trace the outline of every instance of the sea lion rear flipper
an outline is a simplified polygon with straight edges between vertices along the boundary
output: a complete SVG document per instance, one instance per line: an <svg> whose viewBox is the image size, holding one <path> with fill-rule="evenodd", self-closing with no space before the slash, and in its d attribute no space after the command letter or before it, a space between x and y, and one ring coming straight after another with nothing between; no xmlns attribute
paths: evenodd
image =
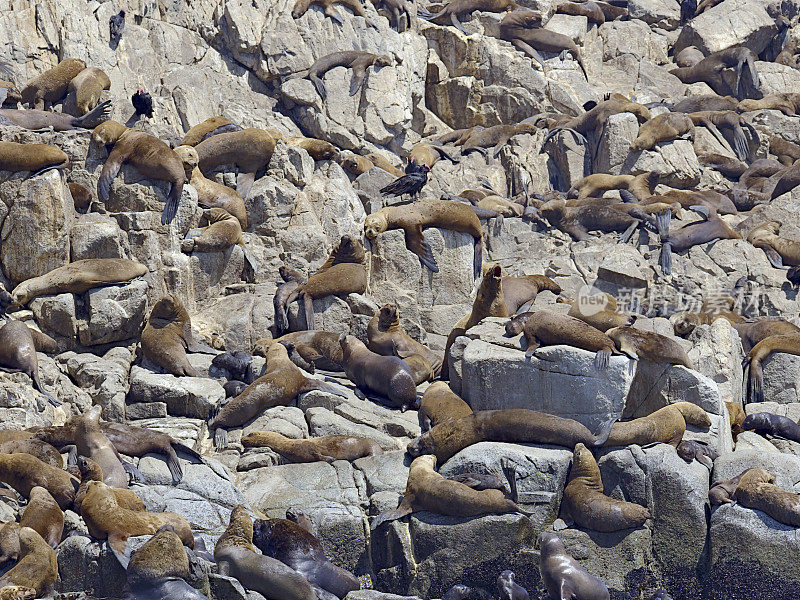
<svg viewBox="0 0 800 600"><path fill-rule="evenodd" d="M304 310L306 321L306 329L312 332L315 328L315 318L313 304L313 300L310 294L303 292L301 296L303 302Z"/></svg>
<svg viewBox="0 0 800 600"><path fill-rule="evenodd" d="M765 244L759 245L764 251L770 263L776 268L784 269L784 266L781 255L772 247Z"/></svg>
<svg viewBox="0 0 800 600"><path fill-rule="evenodd" d="M77 127L90 129L109 119L112 108L112 104L110 100L105 101L100 103L93 109L81 117L76 117L72 122L73 127Z"/></svg>
<svg viewBox="0 0 800 600"><path fill-rule="evenodd" d="M131 476L133 480L141 482L145 482L146 478L137 467L132 464L124 460L120 462L125 472Z"/></svg>
<svg viewBox="0 0 800 600"><path fill-rule="evenodd" d="M592 445L596 447L602 446L608 439L612 430L613 425L618 421L619 417L617 416L612 416L601 426L598 432L594 437L596 437Z"/></svg>
<svg viewBox="0 0 800 600"><path fill-rule="evenodd" d="M637 222L633 222L626 230L626 231L621 234L619 239L622 244L627 243L630 239L640 224Z"/></svg>
<svg viewBox="0 0 800 600"><path fill-rule="evenodd" d="M695 458L699 463L709 469L709 471L713 471L713 462L706 454L701 454Z"/></svg>
<svg viewBox="0 0 800 600"><path fill-rule="evenodd" d="M742 128L738 125L736 125L733 130L734 147L736 156L742 161L746 161L748 156L748 144Z"/></svg>
<svg viewBox="0 0 800 600"><path fill-rule="evenodd" d="M421 263L432 272L438 273L439 269L431 249L424 236L421 225L417 225L413 230L409 229L405 229L405 240L407 248L416 254L419 258Z"/></svg>
<svg viewBox="0 0 800 600"><path fill-rule="evenodd" d="M413 513L413 509L411 505L412 501L409 495L405 495L400 505L396 509L385 511L375 518L375 519L370 526L370 531L375 531L379 526L385 522L396 520Z"/></svg>
<svg viewBox="0 0 800 600"><path fill-rule="evenodd" d="M609 363L611 355L611 351L607 349L603 349L596 353L594 361L594 365L597 370L604 370L608 368Z"/></svg>
<svg viewBox="0 0 800 600"><path fill-rule="evenodd" d="M174 218L177 212L181 195L182 194L183 184L179 184L173 183L163 210L161 218L161 222L163 225L170 224Z"/></svg>
<svg viewBox="0 0 800 600"><path fill-rule="evenodd" d="M111 151L104 165L99 178L97 186L98 198L105 203L109 199L111 183L118 174L123 162L127 159L127 155L120 149L120 146L115 146Z"/></svg>
<svg viewBox="0 0 800 600"><path fill-rule="evenodd" d="M127 544L127 537L123 536L120 532L108 532L107 545L119 562L123 569L127 569L130 559L130 551Z"/></svg>
<svg viewBox="0 0 800 600"><path fill-rule="evenodd" d="M354 68L351 80L349 91L349 95L352 96L356 95L361 88L365 80L366 76L366 69L358 70Z"/></svg>
<svg viewBox="0 0 800 600"><path fill-rule="evenodd" d="M171 475L173 485L176 485L182 481L183 477L183 470L174 448L170 447L167 452L165 460Z"/></svg>
<svg viewBox="0 0 800 600"><path fill-rule="evenodd" d="M515 39L512 41L512 45L532 59L539 63L541 67L543 72L545 71L545 64L543 59L539 52L531 46L525 42L519 39Z"/></svg>
<svg viewBox="0 0 800 600"><path fill-rule="evenodd" d="M538 340L530 340L528 344L525 354L527 359L528 358L534 355L535 350L539 348L540 344Z"/></svg>
<svg viewBox="0 0 800 600"><path fill-rule="evenodd" d="M672 263L671 254L671 244L669 241L669 230L671 218L671 211L667 210L657 214L656 219L656 225L662 243L662 247L659 259L659 264L662 268L662 272L666 275L671 274L671 267Z"/></svg>
<svg viewBox="0 0 800 600"><path fill-rule="evenodd" d="M217 427L215 433L214 438L215 446L218 450L222 450L227 448L228 444L228 435L227 430Z"/></svg>
<svg viewBox="0 0 800 600"><path fill-rule="evenodd" d="M478 278L481 272L482 268L482 259L483 243L481 238L475 241L474 247L473 268L473 278L476 279Z"/></svg>
<svg viewBox="0 0 800 600"><path fill-rule="evenodd" d="M77 451L77 445L72 444L61 447L60 452L63 453L67 453L67 466L72 466L77 465L78 452Z"/></svg>
<svg viewBox="0 0 800 600"><path fill-rule="evenodd" d="M432 13L422 8L423 7L418 7L417 10L417 16L425 20L429 20L434 17L434 13Z"/></svg>
<svg viewBox="0 0 800 600"><path fill-rule="evenodd" d="M463 26L459 20L456 13L452 12L450 16L451 21L452 25L462 32L466 34L466 32L463 27Z"/></svg>

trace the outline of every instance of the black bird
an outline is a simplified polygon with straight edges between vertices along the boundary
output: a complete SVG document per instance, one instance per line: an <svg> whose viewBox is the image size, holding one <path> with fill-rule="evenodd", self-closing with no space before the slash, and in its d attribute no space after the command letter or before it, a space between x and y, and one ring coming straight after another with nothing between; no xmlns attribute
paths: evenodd
<svg viewBox="0 0 800 600"><path fill-rule="evenodd" d="M110 38L111 44L115 46L118 44L124 29L126 10L121 10L117 15L113 15L109 20Z"/></svg>
<svg viewBox="0 0 800 600"><path fill-rule="evenodd" d="M413 200L418 195L427 182L430 169L428 165L423 164L418 166L411 172L408 171L409 167L406 168L407 174L397 179L380 190L382 196L401 196L405 194L411 195Z"/></svg>
<svg viewBox="0 0 800 600"><path fill-rule="evenodd" d="M153 117L153 108L152 99L150 94L141 89L138 89L131 99L136 114L144 115L148 117Z"/></svg>
<svg viewBox="0 0 800 600"><path fill-rule="evenodd" d="M792 285L793 289L800 289L800 266L793 266L788 269L787 274L787 279Z"/></svg>

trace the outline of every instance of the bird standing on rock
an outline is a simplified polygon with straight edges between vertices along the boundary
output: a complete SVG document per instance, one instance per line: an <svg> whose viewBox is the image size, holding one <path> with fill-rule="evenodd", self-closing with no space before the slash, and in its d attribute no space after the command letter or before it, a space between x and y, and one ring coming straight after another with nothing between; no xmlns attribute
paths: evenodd
<svg viewBox="0 0 800 600"><path fill-rule="evenodd" d="M398 178L393 182L382 188L380 191L383 196L401 196L408 193L412 198L412 200L416 198L427 182L430 168L427 164L417 165L411 161L405 170L407 174Z"/></svg>
<svg viewBox="0 0 800 600"><path fill-rule="evenodd" d="M132 97L131 100L135 110L135 113L149 117L153 117L153 108L152 99L150 94L139 88Z"/></svg>
<svg viewBox="0 0 800 600"><path fill-rule="evenodd" d="M121 9L118 14L112 16L109 20L110 41L114 48L118 44L124 29L126 11Z"/></svg>

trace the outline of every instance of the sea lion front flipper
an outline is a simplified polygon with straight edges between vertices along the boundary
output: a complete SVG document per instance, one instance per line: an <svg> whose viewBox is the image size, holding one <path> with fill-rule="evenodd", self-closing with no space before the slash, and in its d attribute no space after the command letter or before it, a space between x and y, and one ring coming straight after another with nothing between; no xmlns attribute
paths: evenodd
<svg viewBox="0 0 800 600"><path fill-rule="evenodd" d="M146 482L146 478L137 467L132 464L124 460L120 462L125 472L131 476L133 480L141 482Z"/></svg>
<svg viewBox="0 0 800 600"><path fill-rule="evenodd" d="M255 172L249 173L239 173L237 177L237 191L243 200L247 200L251 189L255 179Z"/></svg>
<svg viewBox="0 0 800 600"><path fill-rule="evenodd" d="M371 531L375 531L379 526L385 522L396 520L413 513L412 500L407 493L398 507L398 508L381 513L372 523L370 526Z"/></svg>
<svg viewBox="0 0 800 600"><path fill-rule="evenodd" d="M482 261L483 243L482 238L476 240L474 246L473 269L473 279L477 279L479 277L482 270Z"/></svg>
<svg viewBox="0 0 800 600"><path fill-rule="evenodd" d="M697 461L702 465L709 469L709 471L713 471L713 461L705 454L701 454L695 457Z"/></svg>
<svg viewBox="0 0 800 600"><path fill-rule="evenodd" d="M77 465L78 454L76 445L71 444L63 446L60 450L63 453L67 453L67 466L73 466Z"/></svg>
<svg viewBox="0 0 800 600"><path fill-rule="evenodd" d="M126 153L120 149L120 145L115 145L107 158L100 175L97 186L98 197L105 203L109 199L111 183L118 174L122 165L128 157Z"/></svg>
<svg viewBox="0 0 800 600"><path fill-rule="evenodd" d="M315 390L346 398L347 394L344 393L335 386L327 382L316 379L308 379L306 383L303 387L303 391L300 393L304 393Z"/></svg>
<svg viewBox="0 0 800 600"><path fill-rule="evenodd" d="M357 94L361 88L365 80L366 74L366 69L359 69L353 68L353 72L349 91L349 95L353 96Z"/></svg>
<svg viewBox="0 0 800 600"><path fill-rule="evenodd" d="M626 230L626 231L621 234L619 239L622 244L627 243L630 239L640 224L637 222L633 222Z"/></svg>
<svg viewBox="0 0 800 600"><path fill-rule="evenodd" d="M313 299L308 293L302 292L301 297L303 302L304 310L306 321L306 329L312 331L315 329L315 318L313 304Z"/></svg>
<svg viewBox="0 0 800 600"><path fill-rule="evenodd" d="M525 354L527 358L532 357L534 353L541 345L538 340L535 339L528 342L528 345Z"/></svg>
<svg viewBox="0 0 800 600"><path fill-rule="evenodd" d="M179 484L183 478L183 469L174 448L171 445L168 449L165 460L166 463L171 475L173 485Z"/></svg>
<svg viewBox="0 0 800 600"><path fill-rule="evenodd" d="M342 18L338 12L333 4L331 4L325 8L325 15L329 17L340 26L343 26L344 22Z"/></svg>
<svg viewBox="0 0 800 600"><path fill-rule="evenodd" d="M228 433L225 429L218 427L215 432L214 438L215 446L218 450L222 450L227 448L228 444Z"/></svg>
<svg viewBox="0 0 800 600"><path fill-rule="evenodd" d="M466 32L463 27L463 26L459 20L456 13L452 12L450 16L451 21L452 25L462 32L462 33L466 34Z"/></svg>
<svg viewBox="0 0 800 600"><path fill-rule="evenodd" d="M532 59L539 63L541 67L543 72L545 72L545 64L543 59L539 52L531 46L525 42L519 39L515 39L512 41L512 45Z"/></svg>
<svg viewBox="0 0 800 600"><path fill-rule="evenodd" d="M309 74L309 78L315 86L316 89L323 101L326 100L327 92L324 83L321 78L314 74Z"/></svg>
<svg viewBox="0 0 800 600"><path fill-rule="evenodd" d="M431 249L424 236L421 225L417 225L413 230L409 229L405 229L405 240L407 248L416 254L419 258L421 263L432 272L438 273L439 269Z"/></svg>
<svg viewBox="0 0 800 600"><path fill-rule="evenodd" d="M119 562L123 569L127 569L130 559L130 552L127 543L128 538L117 532L108 532L107 545Z"/></svg>

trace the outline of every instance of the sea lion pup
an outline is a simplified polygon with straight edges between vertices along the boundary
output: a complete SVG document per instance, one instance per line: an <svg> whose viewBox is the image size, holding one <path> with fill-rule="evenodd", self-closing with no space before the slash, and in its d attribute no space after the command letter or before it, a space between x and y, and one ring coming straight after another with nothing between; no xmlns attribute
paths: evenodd
<svg viewBox="0 0 800 600"><path fill-rule="evenodd" d="M506 570L501 572L496 581L497 588L499 592L499 596L500 600L529 600L529 595L526 589L518 585L515 581L515 576L514 571Z"/></svg>
<svg viewBox="0 0 800 600"><path fill-rule="evenodd" d="M656 218L657 227L662 245L659 261L662 271L666 276L671 274L672 259L671 255L672 251L684 251L696 245L707 243L719 239L741 239L742 235L729 227L718 215L715 211L709 211L707 207L695 207L695 211L707 218L702 221L686 225L670 235L669 231L671 216L669 211L660 212Z"/></svg>
<svg viewBox="0 0 800 600"><path fill-rule="evenodd" d="M85 62L79 59L69 58L61 61L54 67L45 71L27 82L21 91L22 102L32 108L44 111L46 104L53 104L58 102L66 95L69 84L76 76L86 68Z"/></svg>
<svg viewBox="0 0 800 600"><path fill-rule="evenodd" d="M654 117L640 126L637 138L631 144L631 151L652 150L657 143L673 141L687 134L692 134L694 130L694 123L687 113L669 112Z"/></svg>
<svg viewBox="0 0 800 600"><path fill-rule="evenodd" d="M11 585L33 588L36 592L37 598L51 591L58 578L58 565L56 553L38 533L29 527L22 527L19 532L20 550L20 561L0 578L0 588Z"/></svg>
<svg viewBox="0 0 800 600"><path fill-rule="evenodd" d="M591 174L580 179L571 187L567 194L567 198L582 201L587 198L602 197L603 193L610 190L620 190L624 189L630 192L640 201L652 196L659 179L659 172L649 171L638 175L623 175Z"/></svg>
<svg viewBox="0 0 800 600"><path fill-rule="evenodd" d="M748 160L749 152L749 145L744 133L743 125L749 130L753 139L758 146L759 138L757 130L734 111L702 111L688 114L695 126L705 126L725 148L730 148L730 145L721 133L721 129L729 131L733 141L733 150L739 160L744 161Z"/></svg>
<svg viewBox="0 0 800 600"><path fill-rule="evenodd" d="M776 156L777 160L784 166L791 166L796 160L800 159L800 146L786 140L779 136L775 135L770 138L770 153Z"/></svg>
<svg viewBox="0 0 800 600"><path fill-rule="evenodd" d="M95 287L125 282L148 273L148 268L138 262L126 259L83 259L55 269L42 276L29 279L21 283L11 292L14 302L18 306L23 306L36 297L44 295L54 295L64 293L81 294Z"/></svg>
<svg viewBox="0 0 800 600"><path fill-rule="evenodd" d="M577 61L584 75L588 79L583 59L577 46L572 39L565 35L541 28L542 22L542 16L536 11L523 9L515 11L504 16L500 23L500 38L509 42L518 50L540 64L543 71L545 70L544 61L538 51L560 53L566 51Z"/></svg>
<svg viewBox="0 0 800 600"><path fill-rule="evenodd" d="M344 396L337 388L321 380L308 378L289 359L286 347L279 343L272 343L266 353L267 360L265 373L251 384L239 395L227 402L209 422L209 430L217 429L214 437L216 446L220 450L227 447L227 428L238 427L253 419L265 409L277 406L286 406L300 394L314 390L319 390L337 395Z"/></svg>
<svg viewBox="0 0 800 600"><path fill-rule="evenodd" d="M527 345L526 356L531 357L540 346L564 344L596 353L595 364L596 369L607 369L612 352L616 353L614 342L609 336L579 319L545 309L534 312L524 323L523 332Z"/></svg>
<svg viewBox="0 0 800 600"><path fill-rule="evenodd" d="M141 336L141 348L145 358L168 373L178 376L200 377L199 372L187 362L186 351L216 354L214 350L195 341L192 333L190 315L181 301L176 295L166 295L156 302L151 311Z"/></svg>
<svg viewBox="0 0 800 600"><path fill-rule="evenodd" d="M378 395L382 401L386 399L391 407L404 410L417 407L416 384L411 370L398 356L382 356L371 351L356 337L343 334L339 338L343 353L343 364L346 375L359 389L363 396Z"/></svg>
<svg viewBox="0 0 800 600"><path fill-rule="evenodd" d="M327 92L322 79L327 72L336 67L352 68L353 72L348 95L353 96L360 91L366 77L366 69L371 66L379 67L392 66L393 60L387 55L379 55L364 51L352 50L335 52L322 57L315 61L310 68L306 76L311 80L323 100L327 99Z"/></svg>
<svg viewBox="0 0 800 600"><path fill-rule="evenodd" d="M88 188L75 182L69 182L68 185L74 203L75 209L79 213L84 214L87 212L92 201L92 195Z"/></svg>
<svg viewBox="0 0 800 600"><path fill-rule="evenodd" d="M366 21L366 14L362 5L358 0L297 0L291 12L293 19L297 19L306 13L310 6L316 4L324 7L324 14L329 17L341 26L344 22L336 9L333 4L340 4L348 8L357 16L363 17ZM368 25L371 22L367 21Z"/></svg>
<svg viewBox="0 0 800 600"><path fill-rule="evenodd" d="M742 477L747 473L747 469L738 475L730 479L715 481L710 487L708 497L711 506L715 506L734 503L734 494Z"/></svg>
<svg viewBox="0 0 800 600"><path fill-rule="evenodd" d="M28 454L22 453L14 453L12 454L0 454L0 481L7 484L24 497L29 497L32 489L37 486L44 487L56 501L61 509L65 510L71 506L79 483L78 479L63 470L51 466Z"/></svg>
<svg viewBox="0 0 800 600"><path fill-rule="evenodd" d="M46 464L61 469L63 468L63 458L56 448L50 444L40 439L34 438L24 440L11 440L0 443L0 454L25 453L34 456Z"/></svg>
<svg viewBox="0 0 800 600"><path fill-rule="evenodd" d="M647 360L652 362L682 365L693 370L692 363L680 343L666 336L654 332L646 331L627 326L611 328L605 334L612 339L619 351L636 360Z"/></svg>
<svg viewBox="0 0 800 600"><path fill-rule="evenodd" d="M163 525L171 524L185 546L194 548L194 539L189 524L184 517L175 513L165 512L159 513L129 510L120 506L112 488L99 481L90 481L81 505L81 514L87 526L90 535L99 540L107 539L108 545L123 566L127 566L126 542L129 537L142 535L153 534Z"/></svg>
<svg viewBox="0 0 800 600"><path fill-rule="evenodd" d="M199 236L181 239L181 251L186 253L197 252L223 252L235 245L244 246L241 225L237 218L221 208L211 208L203 211L203 216L210 224L202 228L202 232Z"/></svg>
<svg viewBox="0 0 800 600"><path fill-rule="evenodd" d="M755 228L748 234L747 239L753 246L763 249L772 265L777 268L782 268L787 265L792 266L800 265L800 242L780 237L778 233L782 223L775 221L770 221Z"/></svg>
<svg viewBox="0 0 800 600"><path fill-rule="evenodd" d="M574 450L572 465L567 484L564 490L562 502L562 513L572 519L578 526L595 531L611 532L640 527L651 517L649 510L641 505L615 499L603 494L604 489L601 478L600 470L594 457L584 444L578 443Z"/></svg>
<svg viewBox="0 0 800 600"><path fill-rule="evenodd" d="M364 228L365 235L370 240L374 240L379 234L392 229L402 229L405 234L405 242L407 249L417 254L424 266L434 272L438 272L438 266L424 235L423 229L433 227L452 230L472 235L475 241L473 267L473 275L476 279L481 270L483 246L483 232L480 220L468 205L440 200L422 200L410 205L386 207L366 217Z"/></svg>
<svg viewBox="0 0 800 600"><path fill-rule="evenodd" d="M383 512L372 521L371 530L376 530L382 523L398 519L417 511L429 511L444 515L466 517L488 514L520 513L526 516L530 514L517 505L515 501L507 497L503 491L496 489L475 490L462 483L445 478L435 471L437 457L431 454L417 456L411 463L406 489L402 501L397 509ZM512 469L503 468L508 478L512 497L516 498L516 474Z"/></svg>
<svg viewBox="0 0 800 600"><path fill-rule="evenodd" d="M128 478L121 459L117 450L103 433L100 427L100 421L101 406L95 405L77 418L75 429L75 443L78 454L94 460L101 468L103 473L103 482L114 488L128 488Z"/></svg>
<svg viewBox="0 0 800 600"><path fill-rule="evenodd" d="M502 291L508 315L514 315L523 305L533 302L540 291L547 290L557 294L561 293L561 287L549 277L542 275L525 275L517 277L507 276L502 277Z"/></svg>
<svg viewBox="0 0 800 600"><path fill-rule="evenodd" d="M29 500L20 518L20 526L34 529L45 541L52 548L56 548L61 541L64 525L64 514L55 500L46 489L39 485L31 489Z"/></svg>
<svg viewBox="0 0 800 600"><path fill-rule="evenodd" d="M395 355L403 358L414 353L425 358L433 370L434 374L438 376L441 370L442 362L442 357L433 352L425 346L407 335L400 323L398 309L396 304L390 303L382 306L370 321L367 327L368 348L372 351L387 356Z"/></svg>
<svg viewBox="0 0 800 600"><path fill-rule="evenodd" d="M10 372L22 372L31 378L34 388L47 398L53 406L61 406L62 403L55 398L43 388L39 375L38 359L34 339L30 329L23 322L15 320L8 320L0 329L0 370Z"/></svg>
<svg viewBox="0 0 800 600"><path fill-rule="evenodd" d="M42 130L65 131L76 129L91 129L108 119L112 109L111 101L106 101L79 117L67 114L33 109L24 110L10 109L0 109L0 124L13 124L25 129L37 131Z"/></svg>
<svg viewBox="0 0 800 600"><path fill-rule="evenodd" d="M307 439L292 439L275 432L265 431L257 431L248 434L241 439L244 447L249 448L268 447L279 454L292 463L304 463L321 461L330 462L337 460L344 460L351 461L367 456L371 456L382 453L382 449L375 441L364 438L341 435L332 435L315 437Z"/></svg>
<svg viewBox="0 0 800 600"><path fill-rule="evenodd" d="M598 435L593 435L588 428L574 420L524 409L484 410L456 419L448 419L437 424L419 437L408 443L407 452L412 456L420 456L424 454L435 454L438 460L442 464L464 448L483 441L550 444L573 448L578 442L592 447L602 445L611 428L610 423L604 425Z"/></svg>
<svg viewBox="0 0 800 600"><path fill-rule="evenodd" d="M253 542L254 525L244 506L238 505L231 513L229 526L215 544L214 555L220 574L238 579L245 588L264 594L268 597L289 600L316 600L316 596L310 583L301 573L280 561L269 556L257 554Z"/></svg>
<svg viewBox="0 0 800 600"><path fill-rule="evenodd" d="M678 456L688 463L692 463L692 460L696 460L711 471L713 468L713 461L717 459L719 455L716 451L703 442L683 440L678 445L676 449Z"/></svg>
<svg viewBox="0 0 800 600"><path fill-rule="evenodd" d="M793 527L800 527L800 495L782 489L774 485L775 475L765 469L750 469L742 475L733 497L741 506L761 511L765 513L777 521Z"/></svg>
<svg viewBox="0 0 800 600"><path fill-rule="evenodd" d="M598 578L587 572L566 550L562 541L555 533L544 532L539 535L540 561L539 565L543 584L551 598L583 600L608 600L610 596L606 585Z"/></svg>
<svg viewBox="0 0 800 600"><path fill-rule="evenodd" d="M625 446L633 444L645 445L659 442L669 444L675 447L680 443L685 432L687 424L697 427L707 428L711 426L711 421L706 412L697 405L684 401L680 401L659 409L647 416L623 422L614 423L604 446Z"/></svg>
<svg viewBox="0 0 800 600"><path fill-rule="evenodd" d="M699 63L706 56L696 46L687 46L681 50L675 55L674 60L677 67L691 67Z"/></svg>
<svg viewBox="0 0 800 600"><path fill-rule="evenodd" d="M570 206L567 200L561 199L553 199L543 204L539 209L539 213L552 226L568 234L577 241L583 241L592 239L588 231L599 231L607 233L616 232L621 232L621 241L626 242L642 222L654 223L655 219L644 210L655 211L653 207L643 207L626 203L621 203L609 198L601 199L587 199L577 206Z"/></svg>
<svg viewBox="0 0 800 600"><path fill-rule="evenodd" d="M188 182L194 187L198 195L198 204L206 208L221 208L237 218L243 230L247 228L247 211L242 197L234 190L205 177L199 167L199 157L196 150L188 145L180 145L174 150L181 159L183 163Z"/></svg>
<svg viewBox="0 0 800 600"><path fill-rule="evenodd" d="M312 363L316 368L329 371L340 372L344 370L342 362L343 353L339 340L339 334L319 330L314 331L303 331L288 333L274 340L278 342L293 342L297 353L306 361ZM258 340L253 351L254 355L266 356L266 351L273 340Z"/></svg>
<svg viewBox="0 0 800 600"><path fill-rule="evenodd" d="M236 191L245 201L248 197L257 171L268 166L275 149L276 141L266 130L250 128L214 135L204 140L195 147L199 160L198 165L201 171L206 174L220 166L234 164L239 168Z"/></svg>
<svg viewBox="0 0 800 600"><path fill-rule="evenodd" d="M459 18L469 16L475 11L500 12L517 9L521 6L512 0L451 0L438 12L434 14L422 9L418 9L418 16L424 20L443 25L448 21L459 30L465 32Z"/></svg>
<svg viewBox="0 0 800 600"><path fill-rule="evenodd" d="M662 194L654 195L644 199L640 202L643 207L655 204L665 204L670 205L677 204L684 209L690 209L694 206L705 206L710 210L722 215L729 214L737 214L738 210L736 206L729 197L712 190L670 190Z"/></svg>
<svg viewBox="0 0 800 600"><path fill-rule="evenodd" d="M130 163L147 178L166 181L172 185L162 213L162 224L169 224L176 214L186 177L181 159L166 143L144 132L128 128L124 125L113 120L109 120L96 127L92 133L92 140L95 144L111 148L98 181L97 193L100 200L107 203L110 193L111 183L119 172L123 164Z"/></svg>
<svg viewBox="0 0 800 600"><path fill-rule="evenodd" d="M103 472L99 465L94 461L86 457L78 455L77 460L77 466L81 479L73 504L73 509L80 514L82 505L89 487L90 482L94 481L101 482L103 478ZM139 512L146 511L144 503L138 495L130 489L124 488L111 488L117 503L121 508L133 511Z"/></svg>
<svg viewBox="0 0 800 600"><path fill-rule="evenodd" d="M363 294L367 288L366 255L362 242L349 235L343 235L339 243L335 246L326 262L303 283L298 286L288 297L286 301L287 305L299 297L303 304L306 322L306 329L315 330L315 318L313 300L334 295L344 298L350 293Z"/></svg>
<svg viewBox="0 0 800 600"><path fill-rule="evenodd" d="M249 368L252 362L253 358L250 354L242 351L226 351L214 357L211 364L216 368L222 371L226 372L226 378L230 380L235 380L244 381L250 378Z"/></svg>
<svg viewBox="0 0 800 600"><path fill-rule="evenodd" d="M156 532L142 547L133 554L127 568L126 586L128 590L124 596L124 600L139 600L175 598L181 600L208 600L207 596L194 589L184 580L190 576L189 559L181 541L171 525L163 525Z"/></svg>
<svg viewBox="0 0 800 600"><path fill-rule="evenodd" d="M565 14L576 16L586 16L589 23L594 23L601 26L606 21L606 17L598 4L591 1L586 2L566 2L557 6L556 13Z"/></svg>
<svg viewBox="0 0 800 600"><path fill-rule="evenodd" d="M103 91L110 89L111 82L107 74L97 67L87 67L75 76L69 83L67 91L68 94L73 94L78 115L81 116L86 114L97 106Z"/></svg>
<svg viewBox="0 0 800 600"><path fill-rule="evenodd" d="M0 141L0 171L7 171L16 172L29 171L33 174L37 174L47 170L63 168L69 165L69 158L59 147L43 144L25 144Z"/></svg>
<svg viewBox="0 0 800 600"><path fill-rule="evenodd" d="M222 133L226 133L234 131L240 131L242 128L223 116L215 116L207 119L189 129L182 139L181 145L191 146L195 146L209 137Z"/></svg>
<svg viewBox="0 0 800 600"><path fill-rule="evenodd" d="M766 412L761 412L748 415L743 421L740 428L744 431L754 431L758 434L764 436L769 435L775 437L781 437L793 441L800 442L800 425L788 417Z"/></svg>
<svg viewBox="0 0 800 600"><path fill-rule="evenodd" d="M755 64L758 59L754 52L748 48L737 46L718 51L709 55L692 67L685 67L673 69L668 71L686 84L702 82L706 83L719 95L731 95L740 100L744 98L750 90L743 89L745 83L754 90L758 90L760 86L759 77ZM734 87L730 86L723 76L723 71L727 68L733 68L736 72Z"/></svg>
<svg viewBox="0 0 800 600"><path fill-rule="evenodd" d="M464 400L452 391L447 383L442 381L435 381L425 390L420 403L418 416L422 431L424 432L447 420L456 419L473 414L473 410Z"/></svg>

